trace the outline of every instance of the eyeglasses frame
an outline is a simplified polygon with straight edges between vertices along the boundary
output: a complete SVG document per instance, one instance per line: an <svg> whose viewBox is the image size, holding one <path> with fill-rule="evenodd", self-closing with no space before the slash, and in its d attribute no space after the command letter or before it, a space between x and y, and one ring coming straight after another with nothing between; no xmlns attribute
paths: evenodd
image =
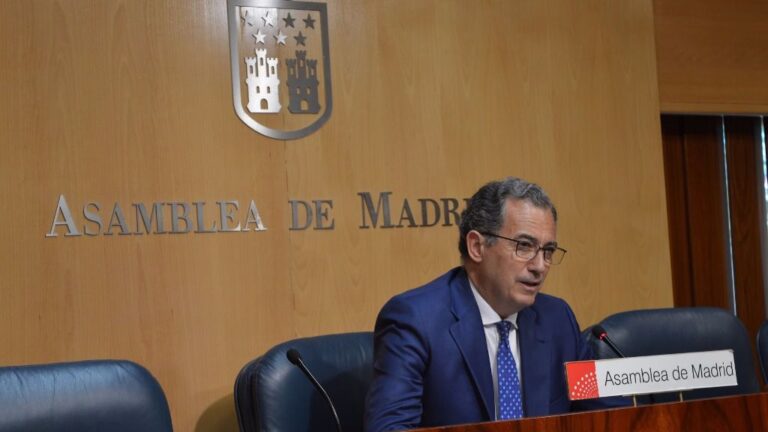
<svg viewBox="0 0 768 432"><path fill-rule="evenodd" d="M510 241L515 243L515 257L519 258L523 260L528 261L535 259L539 252L544 250L547 246L539 246L535 253L529 258L522 257L518 254L519 244L522 242L531 242L528 240L521 240L515 239L500 235L488 232L482 232L478 231L481 235L493 237L502 239ZM558 246L555 246L555 251L562 251L561 258L556 263L554 259L547 261L545 256L542 251L542 257L545 263L552 265L556 265L561 264L567 251L567 250ZM554 251L552 256L554 258Z"/></svg>

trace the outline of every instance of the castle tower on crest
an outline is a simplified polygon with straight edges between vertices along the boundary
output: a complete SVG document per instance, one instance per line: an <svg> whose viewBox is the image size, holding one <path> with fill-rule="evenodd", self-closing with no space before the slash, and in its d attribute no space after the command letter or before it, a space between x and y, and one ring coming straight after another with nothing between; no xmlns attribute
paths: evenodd
<svg viewBox="0 0 768 432"><path fill-rule="evenodd" d="M277 74L278 58L266 57L266 49L255 49L256 57L245 57L246 69L246 82L248 90L248 99L247 108L252 113L276 113L280 111L281 107L279 100L279 85L280 81Z"/></svg>
<svg viewBox="0 0 768 432"><path fill-rule="evenodd" d="M318 88L319 82L317 78L317 59L306 59L306 51L296 51L296 58L286 60L286 64L288 73L287 84L289 91L289 108L290 113L315 114L320 111L320 106L318 100Z"/></svg>

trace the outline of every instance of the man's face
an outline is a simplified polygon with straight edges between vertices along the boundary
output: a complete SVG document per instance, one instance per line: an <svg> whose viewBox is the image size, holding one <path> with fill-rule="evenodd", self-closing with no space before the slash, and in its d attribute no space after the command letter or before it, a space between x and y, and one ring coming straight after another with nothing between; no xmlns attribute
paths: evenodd
<svg viewBox="0 0 768 432"><path fill-rule="evenodd" d="M473 281L483 297L502 318L506 317L532 304L542 287L551 265L544 261L543 251L539 251L531 260L524 260L516 255L516 242L496 237L494 245L488 246L491 237L481 235L480 259L475 261L475 277ZM537 207L528 201L518 200L508 200L505 207L504 223L500 231L496 234L532 244L536 247L556 245L556 225L550 210Z"/></svg>

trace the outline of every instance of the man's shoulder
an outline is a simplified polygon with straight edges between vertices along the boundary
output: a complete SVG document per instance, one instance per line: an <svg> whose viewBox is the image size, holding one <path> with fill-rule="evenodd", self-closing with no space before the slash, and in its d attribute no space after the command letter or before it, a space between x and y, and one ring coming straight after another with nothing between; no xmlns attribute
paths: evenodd
<svg viewBox="0 0 768 432"><path fill-rule="evenodd" d="M544 309L553 308L566 308L571 309L567 302L563 299L559 297L552 295L543 293L539 293L536 295L536 299L533 305L534 308Z"/></svg>
<svg viewBox="0 0 768 432"><path fill-rule="evenodd" d="M538 293L535 302L530 308L537 313L540 317L556 317L562 315L567 315L569 316L573 314L572 309L568 303L562 298L548 294Z"/></svg>
<svg viewBox="0 0 768 432"><path fill-rule="evenodd" d="M579 327L572 309L564 299L551 295L538 293L534 304L530 308L532 315L528 315L543 329L548 329L556 334L562 336L569 333L565 331L566 327L578 332Z"/></svg>
<svg viewBox="0 0 768 432"><path fill-rule="evenodd" d="M466 274L460 266L451 270L431 281L421 286L403 292L392 297L385 305L383 310L389 309L397 305L404 306L417 312L421 311L430 312L440 310L448 310L448 307L451 303L451 287L455 284L467 283L461 281L460 278L466 279Z"/></svg>
<svg viewBox="0 0 768 432"><path fill-rule="evenodd" d="M433 280L421 286L403 292L393 297L393 299L413 301L434 301L435 297L449 297L449 287L455 283L460 282L456 279L463 277L466 278L466 274L460 266L447 272Z"/></svg>

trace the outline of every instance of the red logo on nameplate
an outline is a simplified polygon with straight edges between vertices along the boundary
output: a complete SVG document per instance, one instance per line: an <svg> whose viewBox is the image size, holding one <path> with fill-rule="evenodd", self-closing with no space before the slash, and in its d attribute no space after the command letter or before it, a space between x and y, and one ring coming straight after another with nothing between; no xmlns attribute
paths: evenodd
<svg viewBox="0 0 768 432"><path fill-rule="evenodd" d="M230 54L234 108L237 115L245 124L258 133L276 139L297 139L308 135L318 129L329 119L332 109L330 61L329 56L328 23L326 4L317 2L272 0L227 0L230 43Z"/></svg>
<svg viewBox="0 0 768 432"><path fill-rule="evenodd" d="M570 400L577 400L599 398L599 393L595 363L594 361L583 361L579 362L571 362L565 364L568 386Z"/></svg>

